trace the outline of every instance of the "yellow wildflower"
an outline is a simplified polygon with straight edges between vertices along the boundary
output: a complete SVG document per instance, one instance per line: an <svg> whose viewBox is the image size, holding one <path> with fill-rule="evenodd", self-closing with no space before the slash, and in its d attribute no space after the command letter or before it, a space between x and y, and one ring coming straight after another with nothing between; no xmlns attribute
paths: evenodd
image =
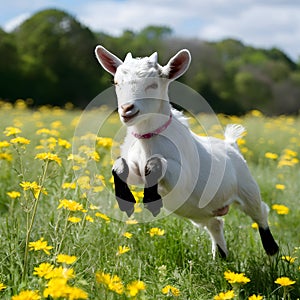
<svg viewBox="0 0 300 300"><path fill-rule="evenodd" d="M292 264L294 263L297 258L297 257L286 256L282 256L282 260L284 260Z"/></svg>
<svg viewBox="0 0 300 300"><path fill-rule="evenodd" d="M254 229L258 229L259 227L257 223L252 223L251 227Z"/></svg>
<svg viewBox="0 0 300 300"><path fill-rule="evenodd" d="M38 159L46 161L55 161L60 167L62 163L61 157L60 159L57 154L55 154L48 152L49 153L44 152L42 153L38 153L35 157L35 159Z"/></svg>
<svg viewBox="0 0 300 300"><path fill-rule="evenodd" d="M274 204L273 206L272 204L272 209L276 211L278 213L276 214L283 215L288 214L289 212L289 208L287 206L278 204Z"/></svg>
<svg viewBox="0 0 300 300"><path fill-rule="evenodd" d="M263 300L263 296L259 295L253 295L249 297L248 300Z"/></svg>
<svg viewBox="0 0 300 300"><path fill-rule="evenodd" d="M105 148L109 148L112 147L113 141L113 139L112 138L104 137L97 137L96 142L97 140L97 145Z"/></svg>
<svg viewBox="0 0 300 300"><path fill-rule="evenodd" d="M95 151L87 151L89 152L85 152L85 153L89 159L91 159L97 162L101 161L100 160L100 155Z"/></svg>
<svg viewBox="0 0 300 300"><path fill-rule="evenodd" d="M58 130L53 129L41 128L40 130L39 128L36 132L37 135L43 135L41 134L49 135L57 137L61 134L57 131Z"/></svg>
<svg viewBox="0 0 300 300"><path fill-rule="evenodd" d="M11 145L12 144L19 144L26 145L30 144L30 140L23 137L17 137L10 140Z"/></svg>
<svg viewBox="0 0 300 300"><path fill-rule="evenodd" d="M5 286L1 281L0 284L0 291L1 291L7 288L7 286Z"/></svg>
<svg viewBox="0 0 300 300"><path fill-rule="evenodd" d="M130 247L126 246L119 246L118 249L118 251L116 255L119 256L117 255L121 255L130 251L131 250Z"/></svg>
<svg viewBox="0 0 300 300"><path fill-rule="evenodd" d="M97 272L96 275L96 280L98 283L102 283L108 285L110 282L111 278L110 274L107 274L103 272Z"/></svg>
<svg viewBox="0 0 300 300"><path fill-rule="evenodd" d="M285 149L284 152L284 154L290 157L295 157L299 154L297 152L290 149Z"/></svg>
<svg viewBox="0 0 300 300"><path fill-rule="evenodd" d="M224 274L225 279L231 284L235 284L236 283L241 284L245 284L251 281L250 280L250 279L246 277L244 273L237 273L227 270L229 271L225 271Z"/></svg>
<svg viewBox="0 0 300 300"><path fill-rule="evenodd" d="M66 294L68 295L68 299L72 300L79 299L88 299L88 294L83 290L77 287L67 286L66 289Z"/></svg>
<svg viewBox="0 0 300 300"><path fill-rule="evenodd" d="M77 259L77 257L75 256L71 256L64 254L58 254L57 258L56 259L57 263L73 264Z"/></svg>
<svg viewBox="0 0 300 300"><path fill-rule="evenodd" d="M46 279L57 278L65 278L66 280L70 279L75 278L74 269L72 268L65 268L61 266L55 268L46 274L45 277Z"/></svg>
<svg viewBox="0 0 300 300"><path fill-rule="evenodd" d="M93 188L93 192L98 193L98 192L102 192L104 190L104 186L94 186Z"/></svg>
<svg viewBox="0 0 300 300"><path fill-rule="evenodd" d="M91 188L90 181L90 177L88 176L82 176L77 179L77 183L81 189L89 189Z"/></svg>
<svg viewBox="0 0 300 300"><path fill-rule="evenodd" d="M10 143L7 141L0 141L0 148L6 148L10 146Z"/></svg>
<svg viewBox="0 0 300 300"><path fill-rule="evenodd" d="M277 278L275 282L275 283L280 285L283 286L288 286L292 285L296 283L296 281L291 280L287 277L279 277L281 278Z"/></svg>
<svg viewBox="0 0 300 300"><path fill-rule="evenodd" d="M4 134L7 136L16 135L22 132L21 129L20 129L16 127L6 127L4 131Z"/></svg>
<svg viewBox="0 0 300 300"><path fill-rule="evenodd" d="M180 296L180 292L179 289L170 285L165 286L162 290L161 290L163 294L171 296L175 296L176 297Z"/></svg>
<svg viewBox="0 0 300 300"><path fill-rule="evenodd" d="M270 152L266 152L265 155L266 158L276 160L278 158L278 154Z"/></svg>
<svg viewBox="0 0 300 300"><path fill-rule="evenodd" d="M105 186L106 185L105 182L105 177L102 175L98 174L94 177L96 177L96 179L100 180L101 184Z"/></svg>
<svg viewBox="0 0 300 300"><path fill-rule="evenodd" d="M62 127L62 122L59 120L51 122L50 126L52 126L50 127L56 129Z"/></svg>
<svg viewBox="0 0 300 300"><path fill-rule="evenodd" d="M67 284L67 280L66 278L56 277L57 278L52 278L47 284L47 288L44 290L43 295L46 299L47 298L50 296L55 299L61 298L65 298L68 296L66 292Z"/></svg>
<svg viewBox="0 0 300 300"><path fill-rule="evenodd" d="M26 291L21 291L18 295L12 296L11 300L37 300L41 299L41 298L38 291L24 290Z"/></svg>
<svg viewBox="0 0 300 300"><path fill-rule="evenodd" d="M132 195L133 195L137 203L140 203L144 196L144 191L132 191Z"/></svg>
<svg viewBox="0 0 300 300"><path fill-rule="evenodd" d="M277 184L276 183L275 188L279 190L284 190L285 189L285 185L283 184Z"/></svg>
<svg viewBox="0 0 300 300"><path fill-rule="evenodd" d="M109 289L117 293L118 294L123 294L124 292L124 286L120 278L116 275L111 276L110 274L106 274L103 272L97 272L96 275L96 279L98 283L100 283L105 284L108 288Z"/></svg>
<svg viewBox="0 0 300 300"><path fill-rule="evenodd" d="M138 224L138 221L134 219L129 219L128 221L127 219L125 223L128 225L133 225Z"/></svg>
<svg viewBox="0 0 300 300"><path fill-rule="evenodd" d="M4 152L5 153L0 153L0 159L7 160L8 161L12 161L12 155L10 153Z"/></svg>
<svg viewBox="0 0 300 300"><path fill-rule="evenodd" d="M20 184L24 191L31 190L33 193L36 200L39 196L41 192L42 193L46 195L48 194L45 188L38 185L35 181L31 182L27 181L22 181Z"/></svg>
<svg viewBox="0 0 300 300"><path fill-rule="evenodd" d="M70 183L66 182L62 184L62 188L65 189L69 189L67 188L74 189L76 188L76 183L74 182Z"/></svg>
<svg viewBox="0 0 300 300"><path fill-rule="evenodd" d="M15 199L21 196L20 192L14 191L10 191L12 192L8 192L6 193L10 198Z"/></svg>
<svg viewBox="0 0 300 300"><path fill-rule="evenodd" d="M257 110L253 110L249 112L251 113L250 114L254 117L258 117L257 118L263 117L263 113L261 111Z"/></svg>
<svg viewBox="0 0 300 300"><path fill-rule="evenodd" d="M12 161L12 155L9 153L3 152L5 153L0 153L0 159L5 160L9 162Z"/></svg>
<svg viewBox="0 0 300 300"><path fill-rule="evenodd" d="M133 237L131 236L134 234L127 232L126 232L122 235L125 237L129 239Z"/></svg>
<svg viewBox="0 0 300 300"><path fill-rule="evenodd" d="M81 221L81 218L75 217L69 217L68 220L69 221L72 223L77 223Z"/></svg>
<svg viewBox="0 0 300 300"><path fill-rule="evenodd" d="M52 246L48 246L48 242L43 240L45 239L43 237L39 240L34 242L30 242L29 244L29 248L30 252L32 250L37 251L42 250L48 255L50 255L49 249L50 250L54 248Z"/></svg>
<svg viewBox="0 0 300 300"><path fill-rule="evenodd" d="M83 211L83 205L73 200L63 199L58 201L61 202L57 208L58 209L62 208L66 209L70 211Z"/></svg>
<svg viewBox="0 0 300 300"><path fill-rule="evenodd" d="M142 281L137 280L130 283L126 286L126 288L128 292L129 296L134 297L141 291L146 289L145 283Z"/></svg>
<svg viewBox="0 0 300 300"><path fill-rule="evenodd" d="M44 277L51 272L54 268L54 266L49 263L41 263L39 266L34 268L34 270L33 274L38 276L42 278L43 277Z"/></svg>
<svg viewBox="0 0 300 300"><path fill-rule="evenodd" d="M70 154L67 158L67 160L72 160L76 163L84 165L86 163L86 159L77 154Z"/></svg>
<svg viewBox="0 0 300 300"><path fill-rule="evenodd" d="M107 222L105 223L109 223L110 222L110 218L106 215L102 213L98 212L94 214L96 215L94 216L101 218Z"/></svg>
<svg viewBox="0 0 300 300"><path fill-rule="evenodd" d="M153 229L152 227L149 231L150 236L152 237L156 235L161 236L165 234L165 231L159 228L155 227Z"/></svg>
<svg viewBox="0 0 300 300"><path fill-rule="evenodd" d="M20 185L23 189L24 191L29 190L33 190L38 188L39 186L35 181L31 182L27 181L22 181L20 184Z"/></svg>
<svg viewBox="0 0 300 300"><path fill-rule="evenodd" d="M97 135L93 133L89 133L85 134L86 135L80 137L81 140L86 140L95 141L97 139Z"/></svg>
<svg viewBox="0 0 300 300"><path fill-rule="evenodd" d="M234 291L232 290L226 292L225 293L223 292L220 293L214 297L214 300L224 300L233 299L235 296Z"/></svg>
<svg viewBox="0 0 300 300"><path fill-rule="evenodd" d="M58 145L66 149L69 149L71 147L71 143L64 139L59 138L58 141Z"/></svg>
<svg viewBox="0 0 300 300"><path fill-rule="evenodd" d="M92 210L98 210L98 207L92 204L90 204L89 208Z"/></svg>
<svg viewBox="0 0 300 300"><path fill-rule="evenodd" d="M88 214L85 218L86 221L93 223L94 221L94 219L90 216Z"/></svg>

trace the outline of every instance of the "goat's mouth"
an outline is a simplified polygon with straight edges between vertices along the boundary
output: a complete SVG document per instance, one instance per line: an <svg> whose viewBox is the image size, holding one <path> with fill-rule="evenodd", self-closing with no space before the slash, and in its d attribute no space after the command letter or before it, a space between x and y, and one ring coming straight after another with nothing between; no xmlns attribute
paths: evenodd
<svg viewBox="0 0 300 300"><path fill-rule="evenodd" d="M123 114L121 114L122 120L126 123L130 121L136 117L139 113L139 110L138 110L135 112Z"/></svg>

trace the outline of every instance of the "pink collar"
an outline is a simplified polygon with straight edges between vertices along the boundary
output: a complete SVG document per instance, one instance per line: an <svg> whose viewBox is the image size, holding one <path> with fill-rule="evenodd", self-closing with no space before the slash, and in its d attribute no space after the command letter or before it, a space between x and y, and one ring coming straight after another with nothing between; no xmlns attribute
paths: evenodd
<svg viewBox="0 0 300 300"><path fill-rule="evenodd" d="M170 116L167 122L152 132L147 133L143 134L139 134L135 132L132 132L132 134L135 138L140 139L149 139L153 137L154 136L158 135L162 132L167 129L167 128L170 124L172 120L172 114L170 114Z"/></svg>

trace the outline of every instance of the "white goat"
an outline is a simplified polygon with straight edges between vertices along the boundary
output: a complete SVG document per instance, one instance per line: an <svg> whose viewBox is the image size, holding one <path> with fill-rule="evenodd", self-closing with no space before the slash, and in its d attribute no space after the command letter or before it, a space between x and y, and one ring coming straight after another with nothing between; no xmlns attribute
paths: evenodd
<svg viewBox="0 0 300 300"><path fill-rule="evenodd" d="M210 234L212 241L212 250L214 258L217 247L222 257L226 257L228 253L223 231L223 221L218 217L227 214L230 204L237 202L240 208L258 224L263 246L267 254L273 255L278 251L278 247L269 229L267 218L268 214L268 206L261 200L260 191L236 145L236 141L245 130L241 125L228 125L225 131L225 140L209 137L199 137L190 130L185 119L182 114L171 107L168 96L168 84L184 73L190 64L191 58L188 50L181 50L175 56L171 58L166 66L158 65L156 52L149 57L135 58L128 52L124 62L101 46L97 46L95 52L98 60L104 69L113 75L118 101L118 110L121 121L128 126L128 132L121 150L121 157L116 160L112 171L115 182L115 192L120 209L126 212L129 216L133 213L135 200L130 191L127 184L144 184L144 205L155 216L159 213L163 203L166 208L176 214L189 219L195 224L204 226Z"/></svg>

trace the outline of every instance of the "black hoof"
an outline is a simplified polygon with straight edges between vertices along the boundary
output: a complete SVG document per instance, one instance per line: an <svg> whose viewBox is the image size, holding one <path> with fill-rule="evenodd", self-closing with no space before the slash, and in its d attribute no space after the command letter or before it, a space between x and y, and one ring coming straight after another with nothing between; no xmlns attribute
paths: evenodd
<svg viewBox="0 0 300 300"><path fill-rule="evenodd" d="M120 209L121 211L126 212L127 216L129 217L133 214L134 210L134 205L135 203L124 200L117 197L117 201Z"/></svg>
<svg viewBox="0 0 300 300"><path fill-rule="evenodd" d="M261 238L263 246L265 250L268 255L275 255L279 250L279 248L272 235L269 228L264 229L260 227L259 226L259 231Z"/></svg>
<svg viewBox="0 0 300 300"><path fill-rule="evenodd" d="M225 253L219 245L217 245L218 251L219 256L223 259L226 259L227 257L226 253Z"/></svg>
<svg viewBox="0 0 300 300"><path fill-rule="evenodd" d="M162 200L160 199L157 200L152 202L146 203L144 203L144 207L150 211L155 218L160 212L162 207L163 207Z"/></svg>

